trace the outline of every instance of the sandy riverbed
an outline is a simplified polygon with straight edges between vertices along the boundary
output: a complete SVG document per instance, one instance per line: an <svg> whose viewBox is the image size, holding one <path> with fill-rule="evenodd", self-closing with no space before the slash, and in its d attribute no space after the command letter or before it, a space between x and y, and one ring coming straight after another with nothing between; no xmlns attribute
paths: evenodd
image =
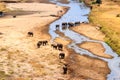
<svg viewBox="0 0 120 80"><path fill-rule="evenodd" d="M65 41L62 39L58 38L54 40L57 42L63 43L65 44L65 48L64 50L67 54L66 58L65 60L68 65L68 76L67 74L68 80L85 80L89 79L96 80L106 80L107 73L108 75L110 71L108 67L107 63L102 60L94 58L92 58L86 55L81 55L68 48L67 47L68 44L71 43L71 40ZM82 46L82 48L87 49L89 48L92 50L90 51L96 55L104 57L111 58L111 56L104 53L104 49L102 45L101 47L101 44L97 43L93 43L85 42L88 44L83 43ZM65 35L59 32L59 31L55 32L61 34L59 35L65 38L68 38L66 37L65 36ZM91 49L92 46L94 48L97 44L97 48L93 49ZM100 50L99 55L97 52Z"/></svg>
<svg viewBox="0 0 120 80"><path fill-rule="evenodd" d="M90 42L85 42L81 44L80 43L79 47L83 48L89 51L98 56L106 58L112 58L112 56L108 55L110 54L105 53L105 49L103 47L100 43Z"/></svg>
<svg viewBox="0 0 120 80"><path fill-rule="evenodd" d="M104 41L104 39L105 35L97 29L97 27L90 24L80 24L80 26L78 26L71 28L73 30L78 33L82 34L90 38L95 40L99 40Z"/></svg>
<svg viewBox="0 0 120 80"><path fill-rule="evenodd" d="M95 40L104 41L104 39L105 35L101 32L97 29L99 28L95 28L97 27L90 24L80 24L80 26L76 26L71 28L71 29L80 34L84 34L83 35L90 38L91 39ZM111 58L113 57L109 55L105 53L104 54L105 50L104 48L100 43L96 43L94 42L95 43L90 42L85 42L81 44L77 44L80 45L78 46L89 51L96 55L102 57Z"/></svg>
<svg viewBox="0 0 120 80"><path fill-rule="evenodd" d="M68 64L68 73L65 77L69 78L67 79L70 80L85 80L89 79L96 80L106 80L107 73L108 75L110 71L108 67L107 63L102 60L94 58L92 58L86 55L81 55L68 48L67 47L65 44L64 51L66 54L66 56L65 63ZM70 40L68 41L62 41L64 40L57 38L59 39L54 40L57 42L58 42L62 43L67 44L71 42Z"/></svg>

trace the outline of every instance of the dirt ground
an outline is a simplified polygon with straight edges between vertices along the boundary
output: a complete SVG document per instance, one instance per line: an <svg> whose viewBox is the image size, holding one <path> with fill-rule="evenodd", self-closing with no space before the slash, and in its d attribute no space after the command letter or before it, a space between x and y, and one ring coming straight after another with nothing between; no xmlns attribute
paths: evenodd
<svg viewBox="0 0 120 80"><path fill-rule="evenodd" d="M27 11L32 11L34 10L40 12L38 11L42 11L42 13L37 13L26 15L17 15L16 18L11 17L13 16L4 17L0 18L0 34L1 32L0 39L0 62L1 64L0 69L1 75L0 73L1 79L3 78L11 80L31 80L29 79L38 80L54 80L61 79L64 77L64 79L66 79L63 74L62 69L63 63L61 63L58 57L58 56L61 51L55 50L51 47L51 43L49 42L50 38L50 36L48 33L48 27L50 23L59 18L60 17L54 17L50 16L51 14L56 16L59 10L63 10L64 11L64 8L62 7L56 7L56 5L51 4L33 3L28 4L26 3L14 3L14 5L12 4L8 4L8 8L18 9L18 7L23 9ZM37 45L36 45L38 41L43 41L46 40L48 41L48 45L37 48ZM34 36L32 37L28 37L27 32L29 32L30 31L34 33ZM60 15L64 14L64 12L62 13L58 15ZM50 6L49 7L49 8L46 7Z"/></svg>
<svg viewBox="0 0 120 80"><path fill-rule="evenodd" d="M69 58L68 56L66 60L68 63L68 67L69 71L68 72L70 76L68 80L106 80L107 73L108 75L110 71L108 68L107 63L101 60L89 57L90 56L76 54L75 52L69 49L69 54L70 52Z"/></svg>
<svg viewBox="0 0 120 80"><path fill-rule="evenodd" d="M36 11L38 12L32 14L26 15L17 15L15 19L11 16L0 18L0 68L0 77L7 80L57 80L85 80L89 79L96 80L106 80L106 76L110 71L107 65L107 63L101 60L95 59L88 56L76 54L75 52L70 49L68 49L66 45L67 45L72 41L63 35L65 34L58 33L63 37L62 39L58 38L54 39L55 43L60 43L64 44L63 51L59 51L52 48L51 45L52 43L49 41L51 37L48 33L48 25L55 20L59 18L60 17L53 17L49 15L53 14L51 15L56 15L59 10L63 10L64 8L56 6L57 5L51 4L47 4L37 3L29 4L25 3L15 4L15 2L13 6L13 4L8 4L8 8L10 8L14 10L18 10L20 9L24 11ZM38 49L36 45L38 41L43 41L46 40L49 42L46 46L42 46ZM62 68L64 63L68 64L68 74L63 76L63 72ZM60 52L64 52L66 56L65 55L65 60L59 60L58 56ZM28 37L27 32L31 30L34 34L34 36L32 37ZM102 40L101 36L99 40ZM60 15L64 14L65 13L61 13Z"/></svg>
<svg viewBox="0 0 120 80"><path fill-rule="evenodd" d="M67 48L67 45L72 42L71 41L70 39L69 41L65 40L63 42L63 39L57 38L56 37L55 42L64 43L64 52L66 53L66 57L64 62L62 62L68 65L68 74L66 75L67 79L68 80L106 80L107 77L106 77L108 73L109 75L110 71L108 67L107 62L102 61L102 60L90 57L86 55L81 55L75 52L71 49ZM107 54L106 56L110 58L109 54L108 56Z"/></svg>

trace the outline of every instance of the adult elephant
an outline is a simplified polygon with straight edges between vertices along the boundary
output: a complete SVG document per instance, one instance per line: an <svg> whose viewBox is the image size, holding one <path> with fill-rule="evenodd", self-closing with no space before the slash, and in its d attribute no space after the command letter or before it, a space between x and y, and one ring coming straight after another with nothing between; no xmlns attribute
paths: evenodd
<svg viewBox="0 0 120 80"><path fill-rule="evenodd" d="M73 22L68 22L68 26L71 27L75 26Z"/></svg>
<svg viewBox="0 0 120 80"><path fill-rule="evenodd" d="M80 21L76 22L75 21L75 26L76 26L80 25Z"/></svg>
<svg viewBox="0 0 120 80"><path fill-rule="evenodd" d="M64 59L65 57L65 53L60 53L59 55L59 59Z"/></svg>
<svg viewBox="0 0 120 80"><path fill-rule="evenodd" d="M67 22L63 22L62 25L63 26L67 26Z"/></svg>
<svg viewBox="0 0 120 80"><path fill-rule="evenodd" d="M62 51L63 49L63 44L57 44L58 50Z"/></svg>

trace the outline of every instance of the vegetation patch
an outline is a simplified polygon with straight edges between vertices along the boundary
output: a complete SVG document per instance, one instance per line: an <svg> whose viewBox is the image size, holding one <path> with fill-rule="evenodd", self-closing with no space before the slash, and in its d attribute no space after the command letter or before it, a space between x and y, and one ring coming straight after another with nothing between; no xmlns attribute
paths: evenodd
<svg viewBox="0 0 120 80"><path fill-rule="evenodd" d="M106 43L111 46L114 51L116 51L120 56L120 37L119 39L120 33L120 29L119 27L120 23L120 19L116 17L118 17L120 16L120 14L118 14L117 13L120 9L118 6L119 5L117 5L111 1L108 0L108 1L103 0L103 3L101 3L105 5L102 5L99 7L95 5L91 5L94 7L91 12L89 18L90 22L96 25L100 25L101 27L101 29L100 30L106 35L105 40ZM109 4L113 4L112 6L110 5L106 5ZM116 15L117 14L117 15L118 16L114 16ZM106 3L108 4L105 4Z"/></svg>

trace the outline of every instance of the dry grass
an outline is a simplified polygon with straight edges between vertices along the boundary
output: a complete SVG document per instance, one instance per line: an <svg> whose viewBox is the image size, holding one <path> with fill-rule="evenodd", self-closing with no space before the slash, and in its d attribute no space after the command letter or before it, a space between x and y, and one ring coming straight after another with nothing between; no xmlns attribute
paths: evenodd
<svg viewBox="0 0 120 80"><path fill-rule="evenodd" d="M120 6L115 3L115 2L108 0L103 0L102 4L103 3L100 7L99 7L95 5L92 5L95 7L92 9L92 13L91 11L89 18L90 22L93 22L91 23L96 24L102 27L101 30L104 34L105 32L106 37L105 38L106 43L108 43L113 49L115 51L119 54L120 54L120 49L119 51L120 45L120 37L119 39L120 33L120 26L119 28L120 23L120 19L119 17L115 17L119 14L120 14Z"/></svg>
<svg viewBox="0 0 120 80"><path fill-rule="evenodd" d="M49 41L50 40L50 36L48 33L48 28L49 24L59 18L60 17L55 17L47 16L45 15L56 14L58 10L63 10L63 7L57 6L52 4L34 3L30 3L32 4L26 3L28 4L20 3L13 4L11 4L12 8L16 9L16 7L21 7L27 11L35 10L36 8L36 11L43 11L43 13L38 13L26 15L17 16L17 18L12 18L9 16L6 18L2 17L1 19L0 17L0 32L4 34L1 34L0 37L1 37L0 40L1 44L0 49L0 71L4 71L5 73L6 74L2 73L4 75L8 75L11 77L8 79L4 79L7 80L29 80L31 79L44 80L42 79L47 80L51 79L52 80L56 80L59 78L63 78L62 71L61 72L63 63L60 63L59 59L59 55L60 51L56 50L53 49ZM48 45L37 48L37 45L36 45L38 41L44 41L42 40L46 40L48 41ZM27 34L28 31L32 31L34 34L34 36L32 37L28 37ZM37 8L36 5L36 4L38 4ZM41 16L45 16L46 17L41 17ZM7 7L9 7L8 4ZM48 7L49 5L49 9ZM0 79L1 80L1 76Z"/></svg>
<svg viewBox="0 0 120 80"><path fill-rule="evenodd" d="M5 12L9 10L9 9L6 8L6 4L4 3L0 3L0 11L4 11Z"/></svg>

